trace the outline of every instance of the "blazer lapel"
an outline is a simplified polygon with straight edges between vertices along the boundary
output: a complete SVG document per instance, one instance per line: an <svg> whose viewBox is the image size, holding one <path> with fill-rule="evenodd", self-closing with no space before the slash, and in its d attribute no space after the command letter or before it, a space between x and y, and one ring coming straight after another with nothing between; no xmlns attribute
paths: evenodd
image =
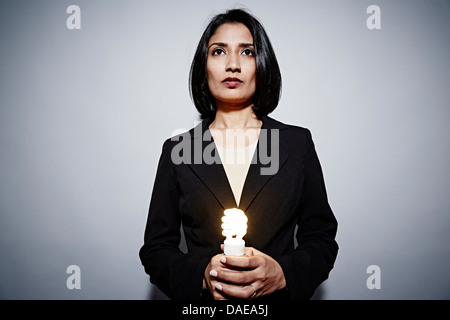
<svg viewBox="0 0 450 320"><path fill-rule="evenodd" d="M236 201L235 199L215 145L208 127L213 119L205 119L193 129L189 132L192 139L191 148L191 161L188 165L192 170L202 181L211 192L224 209L233 208L237 207Z"/></svg>
<svg viewBox="0 0 450 320"><path fill-rule="evenodd" d="M252 163L249 169L243 189L239 206L243 211L247 211L253 201L263 187L284 164L288 158L289 152L288 148L280 138L279 130L284 130L287 126L279 122L268 117L263 117L263 123L261 130L257 148L254 155ZM269 164L267 160L274 160L274 157L278 157L275 162L278 162L278 168L268 169L272 165L276 165L271 161Z"/></svg>
<svg viewBox="0 0 450 320"><path fill-rule="evenodd" d="M244 184L239 206L237 204L232 191L224 169L209 130L209 125L213 119L205 119L189 132L192 141L191 146L191 161L188 165L191 169L203 182L212 193L224 209L240 207L243 211L247 210L261 189L284 164L288 157L289 151L287 147L280 138L279 131L284 130L287 126L275 120L268 117L263 117L263 122L257 147ZM276 156L279 164L276 172L269 174L264 174L264 170L267 170L274 162L267 163L267 160L272 160Z"/></svg>

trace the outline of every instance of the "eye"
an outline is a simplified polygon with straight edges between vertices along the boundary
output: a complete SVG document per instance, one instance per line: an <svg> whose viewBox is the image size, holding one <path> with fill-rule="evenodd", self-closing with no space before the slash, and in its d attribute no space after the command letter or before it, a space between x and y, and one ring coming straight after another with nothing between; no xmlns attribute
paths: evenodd
<svg viewBox="0 0 450 320"><path fill-rule="evenodd" d="M254 51L253 51L250 49L247 48L245 49L241 52L245 55L250 56L254 56Z"/></svg>
<svg viewBox="0 0 450 320"><path fill-rule="evenodd" d="M217 48L213 50L212 53L213 57L215 55L217 55L225 54L225 51L221 48Z"/></svg>

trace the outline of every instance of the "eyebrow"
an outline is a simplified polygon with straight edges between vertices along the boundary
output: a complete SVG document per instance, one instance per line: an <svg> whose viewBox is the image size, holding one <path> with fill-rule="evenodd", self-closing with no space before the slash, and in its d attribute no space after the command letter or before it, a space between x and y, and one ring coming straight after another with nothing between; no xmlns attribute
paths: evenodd
<svg viewBox="0 0 450 320"><path fill-rule="evenodd" d="M211 44L208 48L208 49L212 47L214 45L216 45L222 47L228 47L228 44L227 43L219 42L215 42ZM254 44L252 43L241 43L240 42L239 47L241 47L245 48L254 46Z"/></svg>

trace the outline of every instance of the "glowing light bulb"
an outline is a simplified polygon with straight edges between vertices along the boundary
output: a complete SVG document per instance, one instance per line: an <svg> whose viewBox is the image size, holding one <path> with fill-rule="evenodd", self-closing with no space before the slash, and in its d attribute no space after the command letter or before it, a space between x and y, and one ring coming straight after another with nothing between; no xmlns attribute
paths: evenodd
<svg viewBox="0 0 450 320"><path fill-rule="evenodd" d="M247 223L248 219L242 210L234 208L235 209L228 209L224 211L224 215L222 218L222 227L223 231L222 233L226 238L224 241L224 255L240 256L244 255L245 241L241 238L246 234L247 228Z"/></svg>

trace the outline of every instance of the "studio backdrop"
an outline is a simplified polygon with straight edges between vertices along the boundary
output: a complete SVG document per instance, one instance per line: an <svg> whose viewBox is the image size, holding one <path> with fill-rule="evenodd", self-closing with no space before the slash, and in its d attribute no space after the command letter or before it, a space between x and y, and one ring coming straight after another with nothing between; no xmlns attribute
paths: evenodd
<svg viewBox="0 0 450 320"><path fill-rule="evenodd" d="M450 2L446 0L386 0L242 1L52 0L33 1L1 0L0 9L0 299L167 299L150 281L139 260L151 192L163 141L172 135L192 128L199 119L188 91L188 75L195 48L211 16L231 8L246 8L262 21L274 47L283 77L282 95L278 108L270 115L278 120L310 129L323 170L330 204L339 223L337 239L340 248L334 269L315 293L313 299L450 299L450 140Z"/></svg>

